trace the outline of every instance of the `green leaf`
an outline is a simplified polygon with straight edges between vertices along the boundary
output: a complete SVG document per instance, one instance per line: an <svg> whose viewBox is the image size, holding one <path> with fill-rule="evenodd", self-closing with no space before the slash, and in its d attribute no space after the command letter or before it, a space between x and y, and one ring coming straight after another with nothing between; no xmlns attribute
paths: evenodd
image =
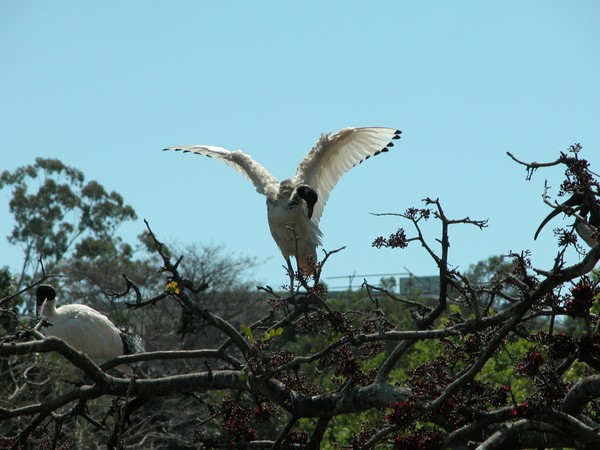
<svg viewBox="0 0 600 450"><path fill-rule="evenodd" d="M255 340L252 334L252 330L247 326L243 324L242 323L241 328L242 332L246 335L250 343L253 344Z"/></svg>

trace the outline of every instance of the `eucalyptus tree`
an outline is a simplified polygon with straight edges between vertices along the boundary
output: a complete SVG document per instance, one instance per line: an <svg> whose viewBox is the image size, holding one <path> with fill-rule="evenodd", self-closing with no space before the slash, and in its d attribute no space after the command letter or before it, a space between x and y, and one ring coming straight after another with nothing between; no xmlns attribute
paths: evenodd
<svg viewBox="0 0 600 450"><path fill-rule="evenodd" d="M57 159L36 158L35 163L0 174L0 188L10 189L12 195L8 206L14 219L14 227L8 238L9 243L20 246L23 250L23 260L15 282L15 288L19 289L24 283L38 276L41 259L48 270L56 267L70 255L89 256L97 252L122 252L127 250L120 238L115 235L116 230L123 222L137 219L134 209L125 203L122 196L114 191L109 192L97 181L86 181L82 171L66 165Z"/></svg>

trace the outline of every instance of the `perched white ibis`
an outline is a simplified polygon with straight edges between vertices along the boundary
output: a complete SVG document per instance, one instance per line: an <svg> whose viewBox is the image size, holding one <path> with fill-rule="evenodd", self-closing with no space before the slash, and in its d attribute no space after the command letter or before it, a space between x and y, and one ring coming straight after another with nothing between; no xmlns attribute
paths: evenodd
<svg viewBox="0 0 600 450"><path fill-rule="evenodd" d="M286 260L289 269L292 269L290 257L295 257L300 267L310 272L309 260L317 262L316 247L320 245L322 234L318 226L325 205L332 190L343 174L364 160L386 151L393 146L392 140L400 137L401 132L393 128L375 127L345 128L334 134L322 134L315 146L311 149L299 165L294 178L279 181L267 169L240 150L230 151L220 147L205 145L174 146L164 149L200 154L220 160L244 175L256 188L257 192L266 196L268 222L272 236Z"/></svg>
<svg viewBox="0 0 600 450"><path fill-rule="evenodd" d="M56 290L50 285L39 285L36 291L36 302L38 314L46 318L48 323L43 329L45 335L58 337L75 349L86 354L92 361L99 365L118 356L142 352L143 348L139 337L119 330L107 317L89 306L78 304L69 304L56 307ZM115 367L129 375L133 374L132 368L126 364Z"/></svg>
<svg viewBox="0 0 600 450"><path fill-rule="evenodd" d="M571 215L570 211L576 212L579 217L576 217L574 225L577 234L586 242L588 246L593 247L598 244L598 237L600 230L600 203L592 192L580 193L576 192L569 199L559 206L557 206L542 222L535 233L534 238L535 240L544 226L553 218L562 212Z"/></svg>

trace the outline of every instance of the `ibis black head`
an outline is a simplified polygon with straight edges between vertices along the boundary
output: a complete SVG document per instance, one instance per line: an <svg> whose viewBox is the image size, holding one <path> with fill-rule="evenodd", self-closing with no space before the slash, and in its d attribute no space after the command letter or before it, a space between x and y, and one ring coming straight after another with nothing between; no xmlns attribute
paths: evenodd
<svg viewBox="0 0 600 450"><path fill-rule="evenodd" d="M37 287L36 292L36 298L38 302L42 302L46 300L52 300L56 298L56 292L53 286L44 284Z"/></svg>
<svg viewBox="0 0 600 450"><path fill-rule="evenodd" d="M56 292L52 285L41 284L43 285L38 286L36 290L36 305L38 310L43 305L44 301L49 300L54 300L56 297Z"/></svg>
<svg viewBox="0 0 600 450"><path fill-rule="evenodd" d="M314 189L307 185L300 185L296 190L297 194L306 202L308 209L308 218L311 218L313 213L314 207L318 199L318 195Z"/></svg>

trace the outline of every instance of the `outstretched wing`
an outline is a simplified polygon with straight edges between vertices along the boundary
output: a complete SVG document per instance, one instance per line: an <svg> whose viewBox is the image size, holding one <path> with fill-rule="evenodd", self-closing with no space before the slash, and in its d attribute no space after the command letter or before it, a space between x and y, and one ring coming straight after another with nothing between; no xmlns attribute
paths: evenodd
<svg viewBox="0 0 600 450"><path fill-rule="evenodd" d="M367 127L363 128L345 128L334 134L323 134L319 140L306 156L297 168L295 180L296 184L307 184L317 191L318 198L312 217L318 222L321 216L325 204L332 190L344 173L363 161L382 152L386 152L393 145L392 140L400 138L401 132L393 128L375 127Z"/></svg>
<svg viewBox="0 0 600 450"><path fill-rule="evenodd" d="M247 179L253 183L259 193L266 195L274 189L278 189L278 180L265 167L253 160L251 156L239 150L234 151L230 151L221 147L202 145L193 145L191 146L174 146L163 149L166 151L170 150L181 151L185 153L190 152L220 160L242 174Z"/></svg>

